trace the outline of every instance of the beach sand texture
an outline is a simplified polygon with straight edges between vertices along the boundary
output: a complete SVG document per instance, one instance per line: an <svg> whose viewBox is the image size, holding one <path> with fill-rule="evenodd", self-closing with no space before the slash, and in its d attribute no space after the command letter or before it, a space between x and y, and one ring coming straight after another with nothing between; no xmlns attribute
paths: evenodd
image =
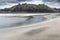
<svg viewBox="0 0 60 40"><path fill-rule="evenodd" d="M0 40L60 40L60 17L57 17L57 18L45 21L41 23L38 23L30 25L19 27L20 26L16 27L8 28L4 28L0 29Z"/></svg>

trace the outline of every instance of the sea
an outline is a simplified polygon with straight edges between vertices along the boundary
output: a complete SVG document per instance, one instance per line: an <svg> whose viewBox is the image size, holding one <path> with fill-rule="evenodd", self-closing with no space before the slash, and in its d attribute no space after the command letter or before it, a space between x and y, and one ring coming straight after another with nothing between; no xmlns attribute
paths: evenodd
<svg viewBox="0 0 60 40"><path fill-rule="evenodd" d="M34 16L0 16L0 28L12 27L16 26L20 26L33 24L41 22L47 20L47 18L42 15L36 15Z"/></svg>

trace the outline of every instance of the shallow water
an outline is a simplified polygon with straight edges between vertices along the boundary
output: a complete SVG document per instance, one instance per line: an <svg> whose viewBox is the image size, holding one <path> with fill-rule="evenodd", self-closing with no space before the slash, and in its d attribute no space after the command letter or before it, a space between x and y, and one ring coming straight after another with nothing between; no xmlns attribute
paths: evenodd
<svg viewBox="0 0 60 40"><path fill-rule="evenodd" d="M36 23L41 22L46 20L48 18L44 18L46 17L39 15L41 16L32 16L34 17L28 20L29 21L24 21L23 25L24 23L24 25Z"/></svg>
<svg viewBox="0 0 60 40"><path fill-rule="evenodd" d="M10 26L14 24L19 22L23 22L27 20L27 18L23 17L8 17L0 16L0 27L5 27Z"/></svg>
<svg viewBox="0 0 60 40"><path fill-rule="evenodd" d="M20 26L30 24L41 22L47 19L48 18L46 18L43 16L32 16L31 18L29 17L22 17L24 16L17 17L19 16L15 17L11 17L5 16L7 17L3 16L0 16L0 28L7 27L8 27L12 26L10 27L15 26Z"/></svg>

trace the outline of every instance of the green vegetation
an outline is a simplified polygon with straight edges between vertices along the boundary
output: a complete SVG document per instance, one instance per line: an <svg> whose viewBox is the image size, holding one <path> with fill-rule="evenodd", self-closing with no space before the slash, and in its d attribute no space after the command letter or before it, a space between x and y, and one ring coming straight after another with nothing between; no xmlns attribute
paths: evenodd
<svg viewBox="0 0 60 40"><path fill-rule="evenodd" d="M55 10L51 8L46 5L42 4L34 5L36 4L28 4L24 3L26 4L19 4L14 6L10 8L1 9L0 11L5 12L31 12L29 13L35 12L33 13L39 12L43 13L47 12L51 13L49 12L55 12Z"/></svg>

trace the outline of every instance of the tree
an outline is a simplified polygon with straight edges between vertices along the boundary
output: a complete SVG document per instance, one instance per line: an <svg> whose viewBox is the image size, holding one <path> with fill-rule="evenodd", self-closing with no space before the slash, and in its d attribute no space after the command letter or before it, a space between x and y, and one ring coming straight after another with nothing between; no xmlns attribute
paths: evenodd
<svg viewBox="0 0 60 40"><path fill-rule="evenodd" d="M22 4L18 3L18 5L16 5L8 9L12 12L54 12L54 9L51 8L46 5L42 4L37 5L33 4L26 4L28 3ZM6 8L5 10L7 10Z"/></svg>

